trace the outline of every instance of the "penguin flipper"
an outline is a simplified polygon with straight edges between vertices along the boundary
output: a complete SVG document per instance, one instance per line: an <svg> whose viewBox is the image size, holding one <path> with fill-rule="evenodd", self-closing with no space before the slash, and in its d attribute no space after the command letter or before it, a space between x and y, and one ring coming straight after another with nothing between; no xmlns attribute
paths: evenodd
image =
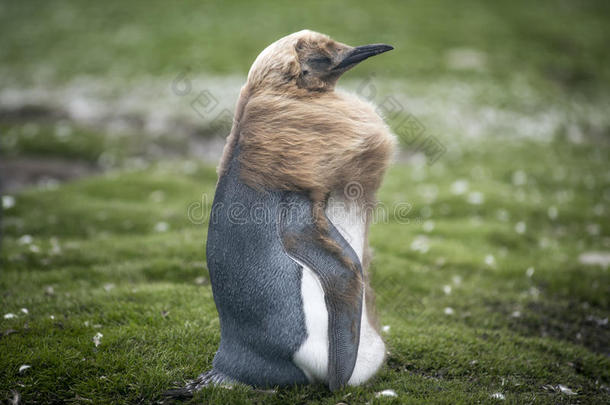
<svg viewBox="0 0 610 405"><path fill-rule="evenodd" d="M303 196L295 193L286 193L280 213L279 232L284 248L289 255L309 267L318 277L323 288L329 317L328 331L329 343L328 373L329 389L334 391L346 385L352 374L355 366L359 344L361 321L363 289L361 264L355 252L329 220L328 236L340 246L344 255L355 264L355 269L351 269L336 255L320 244L311 213L311 201Z"/></svg>

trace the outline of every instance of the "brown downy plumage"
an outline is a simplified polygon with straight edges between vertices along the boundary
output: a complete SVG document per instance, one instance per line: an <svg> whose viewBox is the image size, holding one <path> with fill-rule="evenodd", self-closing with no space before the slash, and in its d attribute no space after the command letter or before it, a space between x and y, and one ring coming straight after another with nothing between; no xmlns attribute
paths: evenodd
<svg viewBox="0 0 610 405"><path fill-rule="evenodd" d="M247 82L241 90L232 128L218 170L221 177L237 142L240 147L241 178L253 188L291 190L307 193L313 202L313 215L320 241L330 250L340 255L340 249L328 236L328 223L324 214L327 199L331 192L343 192L349 184L356 184L361 192L356 197L360 206L371 207L375 201L375 195L392 155L394 140L387 127L371 105L350 94L334 91L336 80L347 70L366 57L389 50L389 46L378 45L354 48L337 42L322 34L306 30L289 35L272 44L260 54L250 69ZM363 271L368 267L368 244L365 239ZM366 209L366 226L367 232L373 210Z"/></svg>

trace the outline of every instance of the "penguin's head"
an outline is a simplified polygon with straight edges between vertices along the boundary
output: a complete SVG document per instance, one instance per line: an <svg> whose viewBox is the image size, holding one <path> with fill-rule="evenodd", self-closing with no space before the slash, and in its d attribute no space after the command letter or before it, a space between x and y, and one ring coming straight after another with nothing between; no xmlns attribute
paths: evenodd
<svg viewBox="0 0 610 405"><path fill-rule="evenodd" d="M284 92L294 91L300 93L332 91L340 76L360 62L370 57L394 49L390 45L376 44L353 47L333 40L327 36L310 30L302 30L282 38L270 45L258 55L248 74L248 84L253 91L271 89Z"/></svg>

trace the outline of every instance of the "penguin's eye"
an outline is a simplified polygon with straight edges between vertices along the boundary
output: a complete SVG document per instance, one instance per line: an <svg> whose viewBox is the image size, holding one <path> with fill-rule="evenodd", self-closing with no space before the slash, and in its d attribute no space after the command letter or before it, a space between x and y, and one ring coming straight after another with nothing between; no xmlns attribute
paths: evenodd
<svg viewBox="0 0 610 405"><path fill-rule="evenodd" d="M309 59L308 62L312 67L317 68L323 68L331 64L331 60L329 57L321 56L322 57L317 57Z"/></svg>

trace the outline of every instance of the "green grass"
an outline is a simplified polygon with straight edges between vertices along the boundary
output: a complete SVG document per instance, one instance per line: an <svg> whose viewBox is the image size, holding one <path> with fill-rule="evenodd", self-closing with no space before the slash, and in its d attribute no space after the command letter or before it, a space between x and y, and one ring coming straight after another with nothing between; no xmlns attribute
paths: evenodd
<svg viewBox="0 0 610 405"><path fill-rule="evenodd" d="M609 70L597 68L608 64L607 41L610 31L607 19L609 4L605 1L544 1L533 3L526 1L497 1L490 3L473 0L457 2L437 1L389 1L385 2L353 1L305 1L296 5L281 1L253 2L242 0L229 2L192 0L179 2L149 1L109 1L83 6L79 1L58 1L2 2L0 10L0 47L6 79L30 81L66 80L81 75L132 77L167 74L172 75L190 68L197 72L223 74L245 74L259 51L283 35L305 28L327 33L340 41L355 45L374 42L388 42L397 49L372 65L362 65L353 76L382 71L386 76L428 79L448 75L466 80L508 80L517 72L524 72L533 80L555 84L571 89L607 90L610 83ZM446 64L447 53L457 48L473 49L484 54L486 61L483 71L456 72Z"/></svg>
<svg viewBox="0 0 610 405"><path fill-rule="evenodd" d="M47 122L38 118L28 122L12 121L5 123L0 122L0 149L6 158L17 158L25 156L76 161L97 165L104 168L129 165L129 159L136 157L150 159L160 154L169 155L184 155L188 150L189 146L184 137L167 134L154 137L124 131L120 133L110 133L97 129L88 128L60 121L56 122Z"/></svg>
<svg viewBox="0 0 610 405"><path fill-rule="evenodd" d="M55 125L45 124L41 125L30 123L15 123L5 124L0 127L3 135L0 144L4 156L15 157L26 155L32 155L40 157L59 157L71 160L81 160L89 162L97 162L103 152L123 157L129 150L129 142L134 137L113 137L85 129L75 131L71 126L64 124Z"/></svg>
<svg viewBox="0 0 610 405"><path fill-rule="evenodd" d="M599 190L607 181L605 169L608 153L586 146L523 144L508 147L486 142L457 161L441 160L432 166L396 165L391 170L379 195L388 220L379 219L370 236L376 254L372 269L381 324L391 326L386 338L390 353L385 368L370 384L331 394L321 387L300 387L269 394L246 389L206 389L195 399L229 403L266 402L358 403L373 400L374 393L391 387L400 396L394 402L431 403L488 402L492 393L502 392L510 402L558 403L575 401L601 403L609 399L610 367L607 326L595 322L609 315L610 277L607 270L578 264L579 252L606 249L606 241L587 232L587 225L598 224L602 236L610 232L607 219L594 213L595 206L609 207ZM2 331L17 331L0 339L2 392L16 389L29 401L51 402L86 398L98 403L126 403L155 401L164 390L209 368L219 340L219 326L209 284L199 285L194 280L207 276L204 251L205 223L187 218L188 207L197 202L207 211L216 179L213 169L205 167L185 173L179 162L158 164L141 171L111 173L45 190L31 190L16 195L15 207L5 210L1 288L4 312L17 314L17 318L0 320ZM453 195L450 185L457 179L468 180L470 189L484 193L483 204L468 204L466 195ZM544 385L563 384L578 393L575 398L542 389ZM425 234L430 249L425 253L411 249L412 242ZM407 201L412 207L406 215L398 215L392 208ZM514 172L524 172L525 183L513 185ZM521 220L527 225L525 234L515 232L515 224ZM548 206L556 206L558 214L554 220L547 216ZM104 335L97 349L92 340L97 331ZM168 224L165 232L154 231L159 221ZM22 375L17 372L22 363L33 366ZM564 178L548 169L562 165ZM435 228L424 230L424 221L433 221ZM494 265L484 263L487 255L494 255ZM525 274L529 266L536 268L531 278ZM23 235L32 235L32 243L24 243ZM590 186L583 185L582 178L590 178ZM442 289L451 286L450 295Z"/></svg>

